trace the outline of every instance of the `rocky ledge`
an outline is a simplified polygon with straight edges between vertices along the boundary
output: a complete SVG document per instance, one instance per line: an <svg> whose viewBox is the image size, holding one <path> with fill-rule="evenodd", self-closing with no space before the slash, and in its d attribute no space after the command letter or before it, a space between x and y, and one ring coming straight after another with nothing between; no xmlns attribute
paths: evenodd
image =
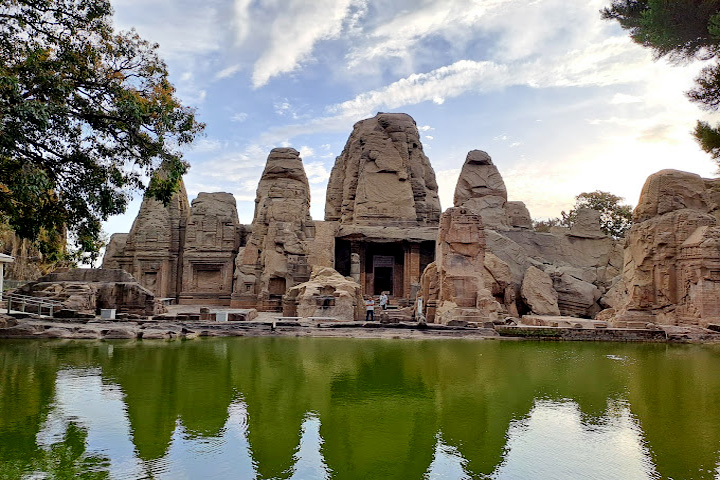
<svg viewBox="0 0 720 480"><path fill-rule="evenodd" d="M462 322L449 325L408 322L385 323L379 322L339 322L321 318L289 318L267 313L254 320L221 322L181 317L173 319L154 319L115 321L82 318L70 319L51 319L34 316L16 318L0 314L0 338L13 339L139 340L160 340L193 339L199 337L244 336L303 336L365 338L447 338L560 340L575 341L665 342L682 343L720 343L720 326L712 325L717 328L652 326L641 328L609 328L601 322L585 321L570 317L553 317L532 316L518 324L514 321L494 325Z"/></svg>

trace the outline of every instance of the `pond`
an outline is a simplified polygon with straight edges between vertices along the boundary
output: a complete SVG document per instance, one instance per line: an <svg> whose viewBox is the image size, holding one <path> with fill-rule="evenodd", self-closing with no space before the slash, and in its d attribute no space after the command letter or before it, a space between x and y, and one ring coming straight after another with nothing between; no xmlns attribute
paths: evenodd
<svg viewBox="0 0 720 480"><path fill-rule="evenodd" d="M450 340L395 340L266 337L260 338L221 338L166 342L2 341L0 347L0 478L79 478L400 479L575 479L720 478L720 348L715 346L648 344L578 343Z"/></svg>

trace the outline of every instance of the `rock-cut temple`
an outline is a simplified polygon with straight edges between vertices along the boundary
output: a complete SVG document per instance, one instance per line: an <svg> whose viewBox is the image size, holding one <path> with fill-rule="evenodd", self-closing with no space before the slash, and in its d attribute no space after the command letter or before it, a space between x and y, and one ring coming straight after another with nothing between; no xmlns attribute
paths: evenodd
<svg viewBox="0 0 720 480"><path fill-rule="evenodd" d="M373 118L358 122L344 149L333 167L327 190L325 221L314 221L310 215L310 189L299 153L291 148L276 148L271 151L259 183L252 225L239 223L234 197L227 193L200 193L190 206L183 185L167 207L152 199L145 199L129 233L112 235L102 268L123 268L158 297L174 298L181 304L226 305L263 310L281 310L283 296L289 288L308 280L313 266L333 267L344 276L351 276L361 284L364 293L377 294L386 291L396 298L409 298L417 292L423 270L434 260L435 244L441 211L435 174L423 149L414 119L404 114L379 114Z"/></svg>
<svg viewBox="0 0 720 480"><path fill-rule="evenodd" d="M666 169L648 178L634 214L634 224L624 240L616 241L601 232L599 211L580 209L571 228L555 227L548 232L534 231L528 210L522 202L508 201L504 180L488 154L477 149L468 153L458 179L452 207L441 213L435 174L423 149L414 119L404 113L379 113L375 117L358 122L334 165L327 188L324 222L310 217L310 189L299 153L291 148L273 148L259 182L252 225L239 223L234 196L228 193L200 193L190 205L183 185L167 206L146 197L129 233L112 235L102 268L122 268L158 297L174 299L181 304L221 305L294 315L336 306L332 315L355 320L362 316L362 296L388 292L395 306L419 305L423 298L421 315L429 322L482 322L526 315L586 317L606 320L616 326L644 326L649 323L706 325L720 320L720 225L720 181Z"/></svg>

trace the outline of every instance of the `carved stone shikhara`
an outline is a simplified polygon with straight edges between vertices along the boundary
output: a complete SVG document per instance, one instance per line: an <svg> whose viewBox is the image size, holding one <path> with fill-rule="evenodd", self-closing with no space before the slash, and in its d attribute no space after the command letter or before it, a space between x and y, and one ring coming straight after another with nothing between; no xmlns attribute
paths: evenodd
<svg viewBox="0 0 720 480"><path fill-rule="evenodd" d="M252 230L242 254L237 257L235 264L235 282L231 305L239 307L282 310L282 298L288 289L309 279L310 269L308 264L309 246L315 237L315 227L310 215L310 189L299 152L291 148L276 148L271 151L258 186Z"/></svg>
<svg viewBox="0 0 720 480"><path fill-rule="evenodd" d="M475 150L468 152L455 189L454 206L441 215L436 179L413 119L406 114L382 113L357 123L334 165L327 188L324 221L313 221L310 215L310 187L299 153L291 148L272 149L259 183L252 225L239 224L233 196L227 193L200 193L190 206L183 185L167 206L146 198L129 234L114 234L107 249L103 267L124 269L159 298L170 297L182 303L218 304L263 310L307 312L316 307L329 311L331 304L353 310L340 317L362 316L356 295L390 294L391 305L408 306L423 297L423 317L430 322L484 322L527 314L575 316L606 319L619 326L655 323L706 325L720 320L720 241L718 181L668 169L649 177L634 213L634 225L622 242L601 233L599 212L581 209L572 228L555 228L549 233L533 231L530 213L523 202L510 201L500 171L486 152ZM330 292L350 292L332 302ZM310 281L312 268L317 268L317 279Z"/></svg>

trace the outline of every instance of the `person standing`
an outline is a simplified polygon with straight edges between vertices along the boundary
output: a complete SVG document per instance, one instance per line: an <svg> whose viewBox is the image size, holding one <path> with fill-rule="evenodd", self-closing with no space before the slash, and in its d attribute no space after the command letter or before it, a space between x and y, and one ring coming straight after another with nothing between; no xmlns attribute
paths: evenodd
<svg viewBox="0 0 720 480"><path fill-rule="evenodd" d="M374 314L375 302L373 297L366 297L365 302L366 312L366 316L365 321L374 321Z"/></svg>
<svg viewBox="0 0 720 480"><path fill-rule="evenodd" d="M382 310L386 310L387 309L388 297L384 290L379 298L379 304Z"/></svg>

